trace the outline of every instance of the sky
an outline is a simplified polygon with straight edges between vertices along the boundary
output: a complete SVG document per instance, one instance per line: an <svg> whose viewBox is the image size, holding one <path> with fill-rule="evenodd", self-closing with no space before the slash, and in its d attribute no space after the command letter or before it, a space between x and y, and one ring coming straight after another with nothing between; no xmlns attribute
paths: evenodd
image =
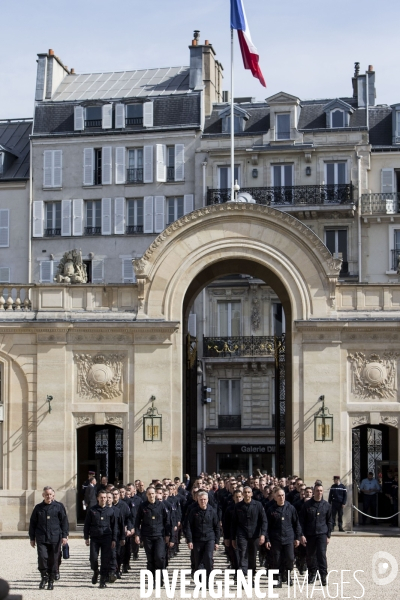
<svg viewBox="0 0 400 600"><path fill-rule="evenodd" d="M14 1L0 0L0 17L2 48L0 55L0 119L32 117L36 74L36 55L53 49L63 62L78 73L117 71L183 65L189 65L189 46L195 29L200 30L200 44L207 38L212 44L224 69L223 89L230 89L230 0L117 0L58 0L54 2ZM372 64L376 72L377 104L392 104L400 102L400 86L397 24L400 20L400 0L302 0L243 0L253 41L259 51L260 63L267 85L267 90L243 68L235 33L235 96L251 96L260 101L282 90L303 99L318 98L333 98L352 95L351 79L356 61L360 62L362 73Z"/></svg>

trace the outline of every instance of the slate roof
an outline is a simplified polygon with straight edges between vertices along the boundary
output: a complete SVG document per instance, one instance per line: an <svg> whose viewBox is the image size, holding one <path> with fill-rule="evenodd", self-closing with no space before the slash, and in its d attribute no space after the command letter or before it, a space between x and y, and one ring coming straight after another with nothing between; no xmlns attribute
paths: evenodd
<svg viewBox="0 0 400 600"><path fill-rule="evenodd" d="M158 97L153 100L154 107L153 128L178 128L200 128L200 93L194 91L193 93L170 96L164 96ZM81 103L75 102L54 102L45 101L36 105L35 112L34 135L57 134L82 134L74 131L74 106ZM81 132L87 135L97 134L106 135L110 133L128 133L148 131L148 128L143 128L136 126L132 127L128 126L122 130L95 128Z"/></svg>
<svg viewBox="0 0 400 600"><path fill-rule="evenodd" d="M65 77L53 94L52 101L76 101L96 99L115 99L137 97L146 97L184 93L189 90L189 74L190 68L186 66L171 67L129 71L102 73L76 74L70 74Z"/></svg>
<svg viewBox="0 0 400 600"><path fill-rule="evenodd" d="M14 179L29 179L29 152L30 148L29 139L32 129L32 120L28 119L22 120L8 120L0 121L0 146L3 146L11 152L16 158L6 172L0 177L0 181Z"/></svg>

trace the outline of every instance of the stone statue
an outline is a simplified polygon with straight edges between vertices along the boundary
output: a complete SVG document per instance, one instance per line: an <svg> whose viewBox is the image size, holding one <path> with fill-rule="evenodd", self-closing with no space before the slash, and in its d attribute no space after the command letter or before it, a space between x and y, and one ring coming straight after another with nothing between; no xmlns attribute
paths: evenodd
<svg viewBox="0 0 400 600"><path fill-rule="evenodd" d="M75 284L80 283L87 283L87 275L86 266L82 260L82 251L75 249L70 251L65 252L59 263L56 276L54 280L58 283L71 283Z"/></svg>

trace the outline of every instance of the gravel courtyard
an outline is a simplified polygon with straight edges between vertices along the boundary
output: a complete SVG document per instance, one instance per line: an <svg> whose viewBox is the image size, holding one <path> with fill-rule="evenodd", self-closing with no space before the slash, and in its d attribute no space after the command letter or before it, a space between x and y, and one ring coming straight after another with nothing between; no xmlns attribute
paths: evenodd
<svg viewBox="0 0 400 600"><path fill-rule="evenodd" d="M91 585L91 573L88 558L88 550L84 545L83 540L75 539L70 540L70 550L71 558L62 564L60 581L56 582L54 592L43 591L38 589L40 578L37 568L36 551L31 548L28 540L18 539L1 539L0 544L0 576L10 583L12 593L19 593L23 595L24 600L35 600L51 593L54 600L77 600L96 599L103 596L109 599L140 598L138 569L145 568L144 550L140 550L140 560L135 563L131 562L132 570L118 582L109 585L105 591ZM333 536L328 549L328 562L329 570L336 569L339 573L331 573L329 590L325 589L324 593L319 589L312 590L312 585L308 589L308 597L304 587L303 594L297 588L295 597L293 589L289 589L285 586L279 591L279 598L330 598L357 598L395 600L400 599L400 574L388 585L377 585L373 580L373 555L379 551L390 553L400 566L400 538L379 537ZM169 570L189 568L189 557L187 547L181 546L182 550L176 558L170 563ZM383 557L375 564L375 571L380 579L391 575L390 558ZM215 569L225 569L227 565L223 552L218 550L215 560ZM344 584L342 593L340 584L340 570L351 571L343 574L343 581L352 583ZM357 574L357 578L365 589L364 594L361 585L356 582L352 575L355 570L364 571ZM268 596L268 591L264 578L261 590ZM181 598L179 586L174 598ZM165 591L161 590L161 598L167 598ZM186 591L193 594L193 584ZM257 597L253 591L253 598ZM155 598L155 593L150 597Z"/></svg>

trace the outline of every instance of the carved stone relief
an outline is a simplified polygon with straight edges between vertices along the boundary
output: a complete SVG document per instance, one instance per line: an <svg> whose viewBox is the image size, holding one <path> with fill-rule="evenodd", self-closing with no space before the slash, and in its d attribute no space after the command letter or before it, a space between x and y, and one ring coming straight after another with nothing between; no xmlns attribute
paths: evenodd
<svg viewBox="0 0 400 600"><path fill-rule="evenodd" d="M83 415L76 416L76 419L77 427L79 427L92 424L94 423L94 419L93 415L89 415L81 414Z"/></svg>
<svg viewBox="0 0 400 600"><path fill-rule="evenodd" d="M74 356L78 366L78 393L82 398L97 399L97 400L114 398L122 394L122 368L124 356L116 354L100 354L93 356L86 354L79 354L75 353Z"/></svg>
<svg viewBox="0 0 400 600"><path fill-rule="evenodd" d="M106 419L105 420L107 424L113 425L118 427L122 427L123 425L123 418L122 416L110 415L106 415Z"/></svg>
<svg viewBox="0 0 400 600"><path fill-rule="evenodd" d="M399 424L399 417L394 415L381 415L381 421L383 424L390 425L394 427L398 428Z"/></svg>
<svg viewBox="0 0 400 600"><path fill-rule="evenodd" d="M369 422L369 415L355 415L353 416L352 417L352 427L355 427L366 424Z"/></svg>
<svg viewBox="0 0 400 600"><path fill-rule="evenodd" d="M351 389L353 394L363 399L374 398L394 398L397 391L397 357L400 355L396 352L384 352L381 359L380 355L373 353L367 358L364 353L357 352L353 354L349 354L348 359L351 364Z"/></svg>
<svg viewBox="0 0 400 600"><path fill-rule="evenodd" d="M253 296L252 301L252 305L251 322L253 331L257 331L260 327L261 320L260 307L260 302L258 298Z"/></svg>
<svg viewBox="0 0 400 600"><path fill-rule="evenodd" d="M87 283L87 275L86 266L83 262L82 257L82 251L75 249L65 252L58 265L57 273L54 279L57 283L65 283L78 284Z"/></svg>

